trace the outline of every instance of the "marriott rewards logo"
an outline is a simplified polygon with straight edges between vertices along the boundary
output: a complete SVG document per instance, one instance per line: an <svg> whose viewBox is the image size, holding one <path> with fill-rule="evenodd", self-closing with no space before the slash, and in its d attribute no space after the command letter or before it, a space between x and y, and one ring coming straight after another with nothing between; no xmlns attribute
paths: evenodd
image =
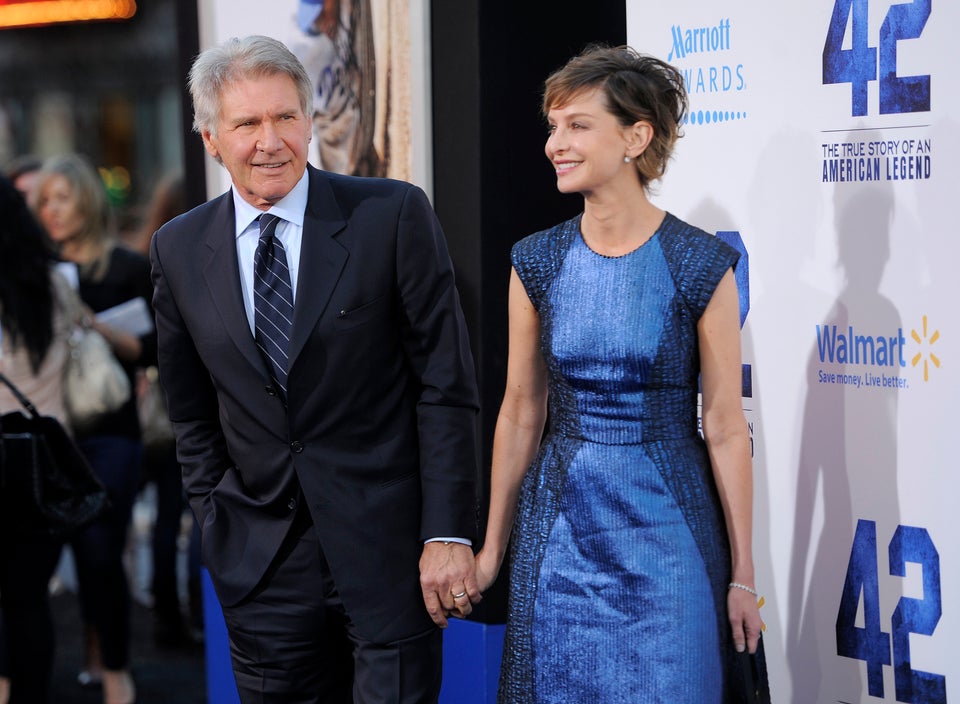
<svg viewBox="0 0 960 704"><path fill-rule="evenodd" d="M920 325L905 332L902 327L889 334L879 334L861 330L855 326L816 325L817 349L820 364L816 380L819 384L839 385L861 389L865 388L894 390L911 388L911 384L931 382L942 363L936 348L941 333L928 320L927 316L922 316Z"/></svg>
<svg viewBox="0 0 960 704"><path fill-rule="evenodd" d="M741 107L737 96L747 88L743 63L737 62L734 46L735 35L731 19L723 18L699 26L671 25L671 47L666 60L672 63L682 72L690 103L690 109L684 124L697 125L715 125L721 123L747 119L747 111Z"/></svg>

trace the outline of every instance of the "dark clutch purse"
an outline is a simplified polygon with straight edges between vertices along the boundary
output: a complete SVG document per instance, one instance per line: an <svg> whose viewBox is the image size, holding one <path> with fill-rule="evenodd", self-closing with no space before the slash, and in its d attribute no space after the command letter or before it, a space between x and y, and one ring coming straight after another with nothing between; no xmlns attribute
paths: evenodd
<svg viewBox="0 0 960 704"><path fill-rule="evenodd" d="M27 412L13 411L0 416L0 496L5 512L10 511L16 518L11 522L19 533L38 534L65 539L94 520L107 508L108 502L106 490L56 417L41 416L35 407L6 376L0 373L0 381L8 387Z"/></svg>
<svg viewBox="0 0 960 704"><path fill-rule="evenodd" d="M746 704L771 704L770 694L762 636L760 637L756 653L751 654L746 651L733 654L734 661L733 688L736 693L734 701Z"/></svg>

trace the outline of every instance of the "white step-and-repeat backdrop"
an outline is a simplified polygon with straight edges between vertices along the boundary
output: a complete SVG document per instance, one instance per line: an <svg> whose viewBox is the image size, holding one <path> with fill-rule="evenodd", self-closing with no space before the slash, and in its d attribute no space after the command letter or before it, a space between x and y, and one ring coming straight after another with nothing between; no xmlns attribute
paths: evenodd
<svg viewBox="0 0 960 704"><path fill-rule="evenodd" d="M746 254L740 267L744 354L744 405L752 431L755 473L755 556L774 700L780 702L941 702L960 697L960 478L957 457L960 335L957 207L960 193L960 3L935 0L894 3L878 0L813 0L802 2L675 0L667 4L627 0L628 40L638 50L665 58L684 72L690 97L689 120L655 202L733 243Z"/></svg>

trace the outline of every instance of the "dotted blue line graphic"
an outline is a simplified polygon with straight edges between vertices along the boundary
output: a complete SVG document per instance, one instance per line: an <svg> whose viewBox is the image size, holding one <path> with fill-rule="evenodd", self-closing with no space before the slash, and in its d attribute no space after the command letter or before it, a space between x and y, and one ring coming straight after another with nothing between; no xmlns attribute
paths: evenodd
<svg viewBox="0 0 960 704"><path fill-rule="evenodd" d="M682 124L700 125L704 125L741 120L747 119L747 113L744 111L720 111L699 110L689 112L684 118Z"/></svg>

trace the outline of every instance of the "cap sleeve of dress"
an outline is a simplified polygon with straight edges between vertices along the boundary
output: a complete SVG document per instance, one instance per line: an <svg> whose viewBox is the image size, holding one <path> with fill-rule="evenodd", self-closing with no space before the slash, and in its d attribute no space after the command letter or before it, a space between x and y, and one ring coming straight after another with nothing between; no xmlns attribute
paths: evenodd
<svg viewBox="0 0 960 704"><path fill-rule="evenodd" d="M511 251L511 262L534 307L539 313L550 287L558 272L574 238L579 234L580 215L551 228L529 235L515 244Z"/></svg>
<svg viewBox="0 0 960 704"><path fill-rule="evenodd" d="M697 321L702 316L717 286L727 270L736 265L740 255L737 251L719 239L668 214L661 232L661 245L676 286L687 308Z"/></svg>

